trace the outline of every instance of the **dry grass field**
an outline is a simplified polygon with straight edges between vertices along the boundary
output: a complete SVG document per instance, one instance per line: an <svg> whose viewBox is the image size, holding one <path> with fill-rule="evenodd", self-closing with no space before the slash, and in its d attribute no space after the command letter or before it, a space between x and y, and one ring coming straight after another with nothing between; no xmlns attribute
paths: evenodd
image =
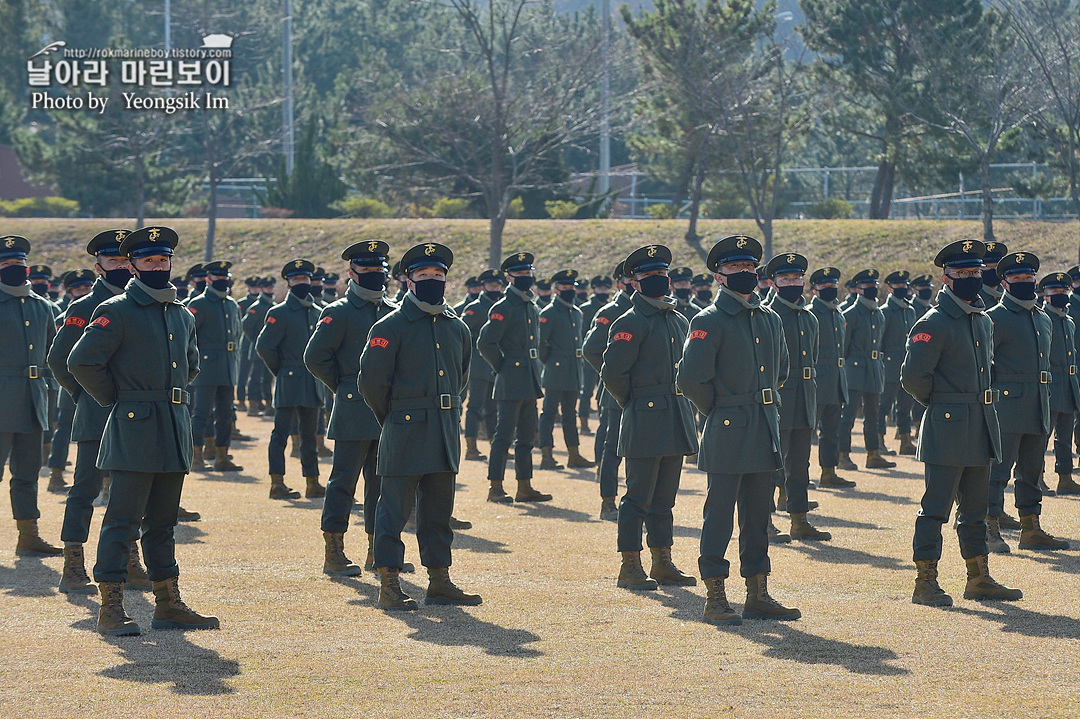
<svg viewBox="0 0 1080 719"><path fill-rule="evenodd" d="M16 559L14 522L0 521L0 717L178 716L207 717L1073 717L1080 713L1080 549L1045 555L1015 549L1016 532L1006 533L1014 553L990 560L996 577L1025 591L1024 600L1007 605L962 600L964 570L953 532L947 528L941 583L957 600L948 611L909 603L914 572L910 559L912 526L921 487L921 465L904 457L896 470L848 472L859 487L844 491L812 490L816 523L835 535L829 544L797 543L772 548L772 593L804 612L798 623L750 622L723 629L702 622L703 586L636 593L616 588L615 525L597 520L598 490L591 471L538 472L535 485L556 495L550 504L501 506L485 503L484 464L465 462L455 513L475 526L456 535L453 577L466 589L483 593L484 605L467 608L422 606L418 612L388 614L376 609L377 582L371 575L334 581L321 573L320 500L270 501L267 495L265 442L271 421L241 416L240 429L261 439L235 447L242 474L194 473L185 486L184 506L202 512L203 520L177 528L182 590L192 607L221 617L221 631L181 633L152 631L150 595L128 592L127 608L145 630L141 637L104 639L94 631L98 599L57 594L62 559ZM686 470L676 508L675 562L694 575L706 475ZM1046 528L1080 543L1080 499L1047 498L1043 514ZM41 493L43 534L58 541L63 508L61 497ZM363 558L362 528L345 535L353 559ZM427 584L418 575L405 575L404 587L418 598ZM742 602L743 588L738 578L728 584L733 603ZM97 510L87 554L93 559L101 510ZM289 460L288 482L300 483L298 460ZM407 559L418 562L415 540L407 537Z"/></svg>

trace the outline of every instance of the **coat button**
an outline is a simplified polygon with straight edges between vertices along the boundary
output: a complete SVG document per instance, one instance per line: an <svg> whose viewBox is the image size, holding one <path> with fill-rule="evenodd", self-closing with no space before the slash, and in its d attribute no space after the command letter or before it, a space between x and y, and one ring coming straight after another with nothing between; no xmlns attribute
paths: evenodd
<svg viewBox="0 0 1080 719"><path fill-rule="evenodd" d="M760 338L755 337L755 343L758 344L760 343Z"/></svg>
<svg viewBox="0 0 1080 719"><path fill-rule="evenodd" d="M764 372L765 369L764 366L760 366L759 372Z"/></svg>
<svg viewBox="0 0 1080 719"><path fill-rule="evenodd" d="M29 321L25 321L25 326L30 326L30 322Z"/></svg>
<svg viewBox="0 0 1080 719"><path fill-rule="evenodd" d="M1003 393L1003 395L1009 395L1009 391L1008 390L1004 390Z"/></svg>
<svg viewBox="0 0 1080 719"><path fill-rule="evenodd" d="M520 366L520 362L519 361L515 361L515 366Z"/></svg>
<svg viewBox="0 0 1080 719"><path fill-rule="evenodd" d="M169 335L169 339L170 341L173 340L173 335L171 332Z"/></svg>
<svg viewBox="0 0 1080 719"><path fill-rule="evenodd" d="M533 335L529 335L529 339L532 340L534 339L534 336Z"/></svg>
<svg viewBox="0 0 1080 719"><path fill-rule="evenodd" d="M652 408L653 406L654 408L654 402L649 401L651 402L648 403L648 407Z"/></svg>
<svg viewBox="0 0 1080 719"><path fill-rule="evenodd" d="M441 376L444 376L444 371L440 369L438 373L440 377Z"/></svg>
<svg viewBox="0 0 1080 719"><path fill-rule="evenodd" d="M803 352L802 350L802 355L805 356L806 356L807 352L804 350Z"/></svg>
<svg viewBox="0 0 1080 719"><path fill-rule="evenodd" d="M726 426L729 426L731 422L730 421L729 419L725 419L723 423L725 427Z"/></svg>
<svg viewBox="0 0 1080 719"><path fill-rule="evenodd" d="M346 395L348 399L352 399L353 398L353 394L350 393Z"/></svg>
<svg viewBox="0 0 1080 719"><path fill-rule="evenodd" d="M436 343L436 349L440 349L440 344L438 343Z"/></svg>
<svg viewBox="0 0 1080 719"><path fill-rule="evenodd" d="M172 366L173 368L177 368L177 364L176 362L172 362Z"/></svg>
<svg viewBox="0 0 1080 719"><path fill-rule="evenodd" d="M29 344L28 348L29 350L33 350L34 346L33 344Z"/></svg>
<svg viewBox="0 0 1080 719"><path fill-rule="evenodd" d="M944 415L946 419L950 419L951 418L951 414L949 413L945 413L945 415Z"/></svg>
<svg viewBox="0 0 1080 719"><path fill-rule="evenodd" d="M203 358L204 359L209 359L208 355L204 355Z"/></svg>
<svg viewBox="0 0 1080 719"><path fill-rule="evenodd" d="M557 367L561 365L560 364L557 360L555 363L556 368Z"/></svg>
<svg viewBox="0 0 1080 719"><path fill-rule="evenodd" d="M134 418L135 416L135 414L133 412L129 412L128 414L128 418Z"/></svg>
<svg viewBox="0 0 1080 719"><path fill-rule="evenodd" d="M411 416L409 415L405 415L404 419L407 421L411 420Z"/></svg>

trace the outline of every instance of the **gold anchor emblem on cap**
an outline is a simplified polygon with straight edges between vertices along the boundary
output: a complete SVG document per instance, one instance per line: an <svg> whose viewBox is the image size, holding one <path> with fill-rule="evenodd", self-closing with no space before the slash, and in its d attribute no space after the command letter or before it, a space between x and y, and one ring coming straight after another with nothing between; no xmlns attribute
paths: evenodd
<svg viewBox="0 0 1080 719"><path fill-rule="evenodd" d="M1025 254L1021 252L1016 254L1016 260L1019 264L1020 263L1024 262L1025 256Z"/></svg>
<svg viewBox="0 0 1080 719"><path fill-rule="evenodd" d="M303 260L297 260L293 263L295 268L300 268L303 266Z"/></svg>
<svg viewBox="0 0 1080 719"><path fill-rule="evenodd" d="M989 251L994 251L996 247L996 242L991 242L986 244L986 249Z"/></svg>
<svg viewBox="0 0 1080 719"><path fill-rule="evenodd" d="M123 240L127 233L125 230L118 230L116 233L115 239L117 242L121 242Z"/></svg>
<svg viewBox="0 0 1080 719"><path fill-rule="evenodd" d="M828 277L832 275L832 270L831 268L827 268L824 272L824 276Z"/></svg>
<svg viewBox="0 0 1080 719"><path fill-rule="evenodd" d="M962 253L970 253L973 246L973 241L965 241L962 245Z"/></svg>
<svg viewBox="0 0 1080 719"><path fill-rule="evenodd" d="M524 262L526 258L526 254L524 253L518 253L517 257L519 261Z"/></svg>
<svg viewBox="0 0 1080 719"><path fill-rule="evenodd" d="M789 253L786 258L786 261L790 264L794 264L796 260L796 257L794 253Z"/></svg>
<svg viewBox="0 0 1080 719"><path fill-rule="evenodd" d="M744 237L739 237L736 242L736 246L741 249L741 248L745 247L747 243L747 239Z"/></svg>
<svg viewBox="0 0 1080 719"><path fill-rule="evenodd" d="M647 247L647 254L650 258L656 256L657 252L657 247L654 245Z"/></svg>
<svg viewBox="0 0 1080 719"><path fill-rule="evenodd" d="M1065 279L1065 275L1062 273L1058 273L1057 275L1057 279L1058 281L1062 281Z"/></svg>
<svg viewBox="0 0 1080 719"><path fill-rule="evenodd" d="M13 238L8 238L5 243L6 248L13 248L15 245L15 239Z"/></svg>
<svg viewBox="0 0 1080 719"><path fill-rule="evenodd" d="M436 250L436 245L432 243L427 243L425 246L425 255L429 256L433 255Z"/></svg>
<svg viewBox="0 0 1080 719"><path fill-rule="evenodd" d="M378 248L378 241L370 241L368 244L368 251L371 253L375 253Z"/></svg>
<svg viewBox="0 0 1080 719"><path fill-rule="evenodd" d="M155 227L149 230L148 237L149 241L156 241L160 235L160 229Z"/></svg>

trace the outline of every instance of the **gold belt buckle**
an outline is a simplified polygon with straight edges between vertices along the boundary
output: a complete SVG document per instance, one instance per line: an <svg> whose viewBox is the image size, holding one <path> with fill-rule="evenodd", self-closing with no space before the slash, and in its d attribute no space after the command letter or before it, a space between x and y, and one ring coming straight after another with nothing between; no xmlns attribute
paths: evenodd
<svg viewBox="0 0 1080 719"><path fill-rule="evenodd" d="M993 404L994 398L994 389L988 389L984 391L983 402L984 405L989 405Z"/></svg>
<svg viewBox="0 0 1080 719"><path fill-rule="evenodd" d="M227 345L227 351L231 352L235 350L235 346L234 342L228 342Z"/></svg>
<svg viewBox="0 0 1080 719"><path fill-rule="evenodd" d="M1069 366L1069 372L1070 376L1078 374L1077 373L1077 365L1074 364Z"/></svg>
<svg viewBox="0 0 1080 719"><path fill-rule="evenodd" d="M575 352L575 357L577 358L581 358L583 357L582 350L580 349L576 349Z"/></svg>
<svg viewBox="0 0 1080 719"><path fill-rule="evenodd" d="M1040 371L1040 376L1039 378L1040 384L1050 384L1050 372L1046 371Z"/></svg>
<svg viewBox="0 0 1080 719"><path fill-rule="evenodd" d="M34 365L28 366L28 377L31 379L37 379L40 377L39 372L39 367Z"/></svg>
<svg viewBox="0 0 1080 719"><path fill-rule="evenodd" d="M439 398L440 402L440 410L448 410L452 409L452 396L449 394L440 394Z"/></svg>
<svg viewBox="0 0 1080 719"><path fill-rule="evenodd" d="M839 357L838 360L838 367L842 368L843 366L844 368L845 361L843 357Z"/></svg>
<svg viewBox="0 0 1080 719"><path fill-rule="evenodd" d="M880 355L879 351L873 350L871 353L871 360L878 360L880 356Z"/></svg>
<svg viewBox="0 0 1080 719"><path fill-rule="evenodd" d="M770 405L774 403L774 399L773 392L772 388L766 388L761 390L762 396L762 403L765 405Z"/></svg>
<svg viewBox="0 0 1080 719"><path fill-rule="evenodd" d="M808 380L812 379L812 368L808 367L802 367L802 377L804 380Z"/></svg>
<svg viewBox="0 0 1080 719"><path fill-rule="evenodd" d="M535 348L530 348L528 354L530 359L537 359L538 357L538 350Z"/></svg>
<svg viewBox="0 0 1080 719"><path fill-rule="evenodd" d="M172 404L183 404L183 389L176 387L171 388L170 400Z"/></svg>

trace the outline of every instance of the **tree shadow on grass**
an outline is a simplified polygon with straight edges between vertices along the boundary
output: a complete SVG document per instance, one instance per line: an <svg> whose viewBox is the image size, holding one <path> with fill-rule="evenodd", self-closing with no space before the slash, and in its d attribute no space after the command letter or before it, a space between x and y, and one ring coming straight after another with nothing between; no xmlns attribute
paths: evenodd
<svg viewBox="0 0 1080 719"><path fill-rule="evenodd" d="M460 606L428 606L423 604L422 593L414 594L422 604L418 611L400 611L387 614L400 620L411 628L410 639L442 646L476 646L489 655L525 659L543 656L543 652L527 645L540 641L541 637L531 631L504 627L479 619Z"/></svg>
<svg viewBox="0 0 1080 719"><path fill-rule="evenodd" d="M455 530L452 546L453 550L462 550L480 553L493 554L507 554L511 553L506 543L489 539L473 534L466 534L461 530Z"/></svg>
<svg viewBox="0 0 1080 719"><path fill-rule="evenodd" d="M834 665L855 674L886 676L898 676L910 674L909 670L889 663L898 659L895 652L887 648L868 645L861 645L817 636L801 630L788 623L756 620L746 620L738 630L742 636L765 647L763 654L769 657L813 665L817 664Z"/></svg>
<svg viewBox="0 0 1080 719"><path fill-rule="evenodd" d="M835 489L827 487L823 488L819 487L816 491L824 492L845 498L870 501L877 501L899 505L917 505L918 501L909 497L896 495L880 492L862 490L855 488L841 488Z"/></svg>
<svg viewBox="0 0 1080 719"><path fill-rule="evenodd" d="M557 506L546 502L542 503L516 502L513 506L523 510L522 515L528 517L536 517L566 521L574 523L589 523L602 521L588 513Z"/></svg>
<svg viewBox="0 0 1080 719"><path fill-rule="evenodd" d="M200 471L197 479L206 481L242 484L255 484L263 481L263 478L250 474L244 474L240 472L232 471L219 471L207 470L205 471Z"/></svg>
<svg viewBox="0 0 1080 719"><path fill-rule="evenodd" d="M1003 632L1038 638L1062 638L1074 640L1080 639L1080 621L1072 617L1047 614L1026 609L1019 604L1010 602L976 603L972 606L953 606L950 611L976 617L986 621L1000 624L1000 630Z"/></svg>
<svg viewBox="0 0 1080 719"><path fill-rule="evenodd" d="M50 559L62 565L63 557L16 557L13 567L0 565L0 591L13 596L33 597L55 596L61 573L45 562Z"/></svg>
<svg viewBox="0 0 1080 719"><path fill-rule="evenodd" d="M1043 565L1050 571L1054 572L1075 574L1080 573L1080 555L1072 551L1034 552L1023 550L1018 550L1011 556ZM1075 540L1070 540L1073 544L1075 547Z"/></svg>
<svg viewBox="0 0 1080 719"><path fill-rule="evenodd" d="M778 546L799 552L816 561L835 564L862 565L867 565L882 569L898 571L910 570L910 565L894 557L882 556L825 542L804 542L796 540Z"/></svg>
<svg viewBox="0 0 1080 719"><path fill-rule="evenodd" d="M884 528L876 524L838 517L820 514L815 511L809 516L813 524L819 526L837 528L868 530L882 531Z"/></svg>
<svg viewBox="0 0 1080 719"><path fill-rule="evenodd" d="M195 524L188 522L181 522L176 525L174 532L175 544L199 544L204 543L202 537L206 537L207 533Z"/></svg>

